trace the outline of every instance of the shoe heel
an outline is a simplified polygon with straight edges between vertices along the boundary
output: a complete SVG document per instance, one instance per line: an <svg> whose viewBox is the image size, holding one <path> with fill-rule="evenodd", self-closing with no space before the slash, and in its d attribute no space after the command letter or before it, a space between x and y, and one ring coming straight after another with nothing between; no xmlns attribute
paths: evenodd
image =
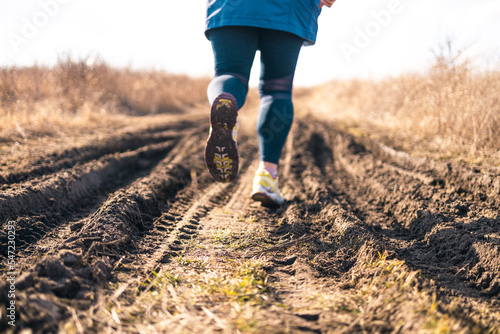
<svg viewBox="0 0 500 334"><path fill-rule="evenodd" d="M236 101L232 94L227 93L223 93L217 97L212 105L210 116L210 122L213 129L218 128L223 128L227 131L232 131L236 123L238 109Z"/></svg>

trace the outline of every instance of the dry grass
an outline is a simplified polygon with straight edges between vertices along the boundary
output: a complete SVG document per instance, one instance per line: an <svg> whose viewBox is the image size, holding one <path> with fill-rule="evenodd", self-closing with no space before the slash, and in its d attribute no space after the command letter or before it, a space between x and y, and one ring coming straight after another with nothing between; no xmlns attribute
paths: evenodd
<svg viewBox="0 0 500 334"><path fill-rule="evenodd" d="M437 56L434 64L422 74L408 74L378 81L370 80L335 81L312 89L295 88L295 108L298 114L320 113L358 133L370 134L399 148L419 154L430 154L438 158L464 159L475 162L486 160L500 164L500 70L477 71L468 61L459 61L457 56L445 52ZM0 143L16 143L48 137L78 136L99 129L111 130L131 122L130 117L168 113L172 114L181 113L188 108L200 105L206 106L206 89L209 78L197 79L155 71L147 72L133 71L129 69L113 69L101 61L75 60L68 59L60 61L54 68L37 67L0 69ZM241 113L242 134L255 134L254 126L258 107L258 95L252 89Z"/></svg>
<svg viewBox="0 0 500 334"><path fill-rule="evenodd" d="M211 255L202 247L203 254L182 254L174 260L173 265L159 273L153 272L149 280L140 282L129 282L116 287L113 293L102 298L96 307L85 313L80 314L81 320L74 318L65 325L65 332L79 332L78 327L91 327L93 332L138 333L211 333L215 332L226 333L264 333L266 324L264 308L268 303L269 284L263 267L265 263L259 260L248 260L234 259Z"/></svg>
<svg viewBox="0 0 500 334"><path fill-rule="evenodd" d="M431 151L438 157L454 158L459 157L479 161L483 158L496 156L496 160L500 162L500 74L500 70L478 71L467 61L458 61L457 56L439 55L433 65L424 74L408 74L378 81L364 80L334 81L314 89L307 105L300 105L301 109L315 113L319 111L330 118L356 128L364 133L371 132L378 132L379 136L389 138L390 143L400 148L425 154Z"/></svg>
<svg viewBox="0 0 500 334"><path fill-rule="evenodd" d="M356 311L357 317L344 332L349 332L356 327L363 329L365 323L373 327L368 331L383 332L387 324L393 324L393 333L408 333L412 332L433 333L495 333L495 328L481 328L473 317L463 317L467 312L458 306L458 297L454 299L441 296L437 298L438 290L433 281L423 277L420 271L411 270L403 261L388 259L387 253L378 253L374 256L360 256L357 264L352 271L352 282L348 285L358 291L344 302L343 308L348 308ZM488 310L483 310L484 315L488 315ZM338 309L338 300L335 305Z"/></svg>
<svg viewBox="0 0 500 334"><path fill-rule="evenodd" d="M2 121L0 125L0 142L15 142L47 136L55 137L85 133L98 128L115 128L131 120L125 116L137 116L166 113L179 113L199 103L206 103L206 87L209 79L196 79L154 71L148 72L133 71L129 69L114 69L102 62L85 60L76 61L69 59L60 61L54 68L35 67L25 68L0 68L0 117Z"/></svg>

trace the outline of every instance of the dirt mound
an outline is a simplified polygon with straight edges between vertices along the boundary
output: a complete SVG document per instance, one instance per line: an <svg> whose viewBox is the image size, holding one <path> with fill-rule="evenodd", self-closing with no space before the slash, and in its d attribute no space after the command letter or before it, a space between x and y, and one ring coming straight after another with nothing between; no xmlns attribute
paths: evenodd
<svg viewBox="0 0 500 334"><path fill-rule="evenodd" d="M107 284L110 277L110 267L106 260L95 261L91 264L85 264L80 254L65 250L54 256L50 255L45 257L30 270L16 280L16 308L19 315L15 325L21 328L31 328L41 332L56 332L61 321L71 315L71 309L66 301L75 300L81 309L88 308L97 297L96 292L97 287ZM5 284L1 288L3 298L2 303L9 303L6 299L8 288ZM2 325L4 330L10 327L3 320Z"/></svg>

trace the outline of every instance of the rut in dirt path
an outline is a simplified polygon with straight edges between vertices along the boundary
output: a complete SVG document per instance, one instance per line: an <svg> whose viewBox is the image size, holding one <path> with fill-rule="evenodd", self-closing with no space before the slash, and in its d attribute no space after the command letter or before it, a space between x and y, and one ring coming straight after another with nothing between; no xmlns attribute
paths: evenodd
<svg viewBox="0 0 500 334"><path fill-rule="evenodd" d="M116 135L116 140L125 139L116 146L115 139L96 144L102 148L91 154L98 159L66 169L50 173L21 183L12 183L8 189L2 192L0 203L2 220L16 220L16 271L25 273L16 281L20 327L40 327L48 330L57 328L59 319L68 315L68 310L58 302L58 298L75 298L86 304L95 298L96 288L109 282L109 260L90 260L90 255L97 251L111 251L115 247L131 246L126 242L146 226L149 214L152 218L159 213L163 201L185 185L189 175L189 168L179 160L198 138L205 136L207 125L200 125L187 130L185 121L157 127L149 134L130 141L130 134ZM0 240L6 253L7 247L7 233L3 229ZM109 155L105 153L115 149L120 151ZM7 302L5 293L1 301ZM64 151L61 159L66 160ZM1 317L4 325L5 317Z"/></svg>
<svg viewBox="0 0 500 334"><path fill-rule="evenodd" d="M386 244L390 248L413 269L421 269L458 295L473 297L498 297L500 293L499 276L500 264L498 260L500 241L497 236L500 224L499 204L500 190L499 186L500 176L484 174L455 165L423 160L414 161L407 155L395 152L379 144L376 150L369 151L368 147L357 146L352 138L343 138L339 136L335 140L337 163L340 170L350 182L345 183L342 187L347 192L352 203L356 205L360 215L367 224L388 238Z"/></svg>
<svg viewBox="0 0 500 334"><path fill-rule="evenodd" d="M13 159L7 159L2 161L2 170L0 173L0 190L8 189L12 184L21 182L33 178L47 175L95 160L107 155L121 153L164 142L169 141L185 134L183 129L188 129L193 127L196 122L181 120L176 121L137 129L132 126L116 132L104 137L100 134L85 140L84 144L79 144L67 147L63 146L55 150L48 152L42 149L31 152L29 156L23 156L21 161ZM190 117L196 119L200 117Z"/></svg>
<svg viewBox="0 0 500 334"><path fill-rule="evenodd" d="M60 147L58 152L38 153L26 160L21 171L11 171L8 165L2 173L5 182L0 195L0 221L16 219L20 233L16 241L20 247L42 237L51 227L54 221L68 218L81 208L89 207L98 203L100 194L121 187L150 169L168 152L185 133L186 121L149 127L145 130L140 128L136 131L123 130L107 138L98 138L90 144L74 147ZM6 235L0 230L0 241L4 245ZM8 159L6 164L13 163L13 159ZM177 125L178 130L174 130Z"/></svg>

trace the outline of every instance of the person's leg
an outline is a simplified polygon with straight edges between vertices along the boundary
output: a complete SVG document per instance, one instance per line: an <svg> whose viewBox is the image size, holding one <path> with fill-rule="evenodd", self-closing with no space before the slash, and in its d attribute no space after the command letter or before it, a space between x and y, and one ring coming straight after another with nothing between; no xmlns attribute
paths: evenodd
<svg viewBox="0 0 500 334"><path fill-rule="evenodd" d="M248 83L250 72L258 45L258 30L250 27L229 26L214 29L209 32L209 38L211 42L214 56L215 70L215 76L208 87L208 98L211 105L215 102L216 97L223 93L228 93L234 96L238 105L238 110L242 107L245 101L248 89Z"/></svg>
<svg viewBox="0 0 500 334"><path fill-rule="evenodd" d="M261 72L259 88L261 99L257 128L259 139L259 146L261 157L261 167L265 167L271 172L276 172L282 150L293 121L292 86L296 65L303 40L299 37L289 33L273 30L263 29L260 34L259 47L261 54Z"/></svg>
<svg viewBox="0 0 500 334"><path fill-rule="evenodd" d="M244 104L248 88L248 79L257 47L258 37L258 29L246 27L224 27L211 30L209 36L213 49L215 64L215 77L209 85L207 92L211 106L210 117L210 130L205 151L205 160L208 170L215 180L222 182L229 182L235 179L238 174L239 159L236 134L238 129L237 115L239 110Z"/></svg>
<svg viewBox="0 0 500 334"><path fill-rule="evenodd" d="M298 57L303 41L300 37L284 32L262 29L260 34L259 45L261 52L261 72L259 88L261 102L257 126L261 162L253 182L252 199L260 202L265 206L271 206L282 205L285 201L278 188L278 180L277 169L282 150L291 127L293 119L292 86L295 69Z"/></svg>

